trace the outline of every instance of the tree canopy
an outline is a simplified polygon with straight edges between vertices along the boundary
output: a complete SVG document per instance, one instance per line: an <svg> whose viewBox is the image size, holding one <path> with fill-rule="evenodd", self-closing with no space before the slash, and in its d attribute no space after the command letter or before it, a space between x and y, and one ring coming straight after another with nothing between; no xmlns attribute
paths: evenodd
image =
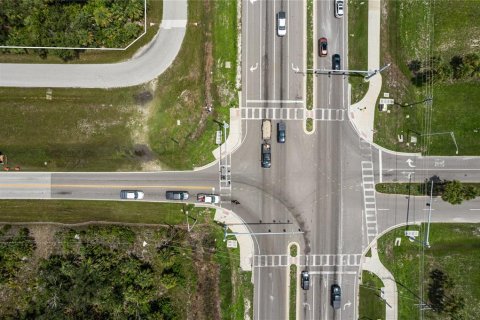
<svg viewBox="0 0 480 320"><path fill-rule="evenodd" d="M0 7L0 45L7 46L61 47L76 47L87 48L110 47L124 47L140 35L143 30L144 12L144 0L2 0ZM66 54L62 50L54 52L61 56ZM45 54L45 50L39 50L40 54Z"/></svg>

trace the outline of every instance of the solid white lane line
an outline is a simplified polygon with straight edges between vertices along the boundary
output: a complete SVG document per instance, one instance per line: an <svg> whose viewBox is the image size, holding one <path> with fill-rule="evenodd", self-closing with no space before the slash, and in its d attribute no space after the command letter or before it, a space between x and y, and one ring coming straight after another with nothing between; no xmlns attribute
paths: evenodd
<svg viewBox="0 0 480 320"><path fill-rule="evenodd" d="M383 169L382 154L382 150L379 150L379 182L382 183L383 181Z"/></svg>

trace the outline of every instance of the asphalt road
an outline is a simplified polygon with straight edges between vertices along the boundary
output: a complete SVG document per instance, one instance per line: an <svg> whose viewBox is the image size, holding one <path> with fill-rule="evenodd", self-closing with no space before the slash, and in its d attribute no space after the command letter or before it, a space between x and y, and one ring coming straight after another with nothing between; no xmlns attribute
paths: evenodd
<svg viewBox="0 0 480 320"><path fill-rule="evenodd" d="M347 118L316 120L316 131L310 135L304 132L303 118L295 120L281 112L287 109L303 110L305 106L305 76L301 71L305 69L305 53L304 2L285 1L243 1L242 59L243 63L242 108L258 108L270 112L274 128L280 117L287 123L287 142L281 145L275 141L276 129L273 130L272 151L272 168L263 170L260 165L261 120L243 119L244 142L232 155L232 198L241 202L233 207L254 234L255 249L254 270L254 319L285 319L288 315L288 253L288 243L295 242L300 245L299 270L307 269L311 274L312 282L310 291L298 291L299 319L356 319L359 258L372 239L381 232L399 223L427 221L427 198L383 195L374 194L374 183L387 181L421 181L435 174L441 178L480 181L480 157L426 157L393 155L375 149L356 135ZM0 198L65 199L95 199L118 200L121 189L139 189L145 191L145 201L165 201L165 190L186 190L192 194L190 202L194 202L196 192L217 192L219 188L219 174L217 164L200 171L145 173L45 173L7 172L0 174ZM331 64L331 54L340 53L343 67L347 64L346 20L333 18L333 1L317 2L316 13L315 38L326 36L329 40L329 57L319 58L315 48L316 66L327 69ZM315 108L345 112L347 105L347 79L340 75L318 75L315 81ZM435 198L432 204L432 221L480 222L480 201L467 202L461 206L451 206ZM281 9L287 12L287 36L280 38L275 33L275 15ZM337 282L342 288L342 309L335 311L330 305L330 285ZM232 208L231 203L226 199L222 206ZM152 60L147 60L144 67L151 68ZM116 84L128 80L118 78Z"/></svg>
<svg viewBox="0 0 480 320"><path fill-rule="evenodd" d="M163 16L161 26L155 38L142 53L127 61L113 64L0 64L0 86L7 87L50 87L104 88L123 87L138 85L150 81L164 72L171 64L179 52L186 31L187 13L187 0L163 0Z"/></svg>

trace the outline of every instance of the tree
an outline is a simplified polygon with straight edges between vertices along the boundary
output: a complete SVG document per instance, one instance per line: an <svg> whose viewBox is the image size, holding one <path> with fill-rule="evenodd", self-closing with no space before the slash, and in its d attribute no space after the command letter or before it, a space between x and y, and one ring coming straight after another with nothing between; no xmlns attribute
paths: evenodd
<svg viewBox="0 0 480 320"><path fill-rule="evenodd" d="M475 198L478 194L476 188L472 186L464 186L460 181L455 180L451 181L447 181L445 184L444 189L442 196L442 199L452 204L461 204L465 200L471 200Z"/></svg>

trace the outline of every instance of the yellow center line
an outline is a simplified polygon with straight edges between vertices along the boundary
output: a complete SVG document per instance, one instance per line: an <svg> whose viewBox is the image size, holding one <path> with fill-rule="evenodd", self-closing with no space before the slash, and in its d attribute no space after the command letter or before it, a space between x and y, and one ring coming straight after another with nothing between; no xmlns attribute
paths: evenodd
<svg viewBox="0 0 480 320"><path fill-rule="evenodd" d="M102 185L72 184L53 184L29 183L25 184L0 184L0 188L3 187L14 187L37 188L98 188L103 188L132 189L146 189L151 188L174 189L192 189L196 190L207 189L211 189L213 186L188 186L184 185L180 186L176 185Z"/></svg>

